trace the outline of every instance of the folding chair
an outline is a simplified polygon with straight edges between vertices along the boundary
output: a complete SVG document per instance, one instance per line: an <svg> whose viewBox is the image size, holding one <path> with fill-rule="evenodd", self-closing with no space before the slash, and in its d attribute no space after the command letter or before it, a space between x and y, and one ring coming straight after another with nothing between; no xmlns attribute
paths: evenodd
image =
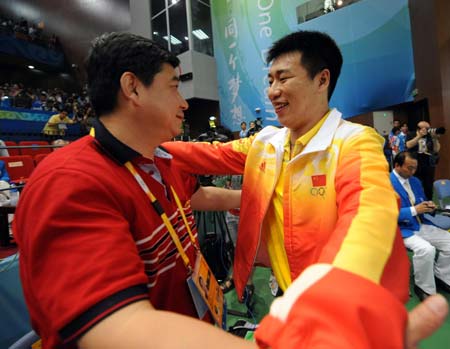
<svg viewBox="0 0 450 349"><path fill-rule="evenodd" d="M48 146L50 144L46 141L21 141L17 144L20 146L32 146L32 148L24 148L20 149L21 151L21 155L30 155L33 157L37 155L38 154L47 154L51 153L52 149L50 148L41 148L40 146L44 145Z"/></svg>
<svg viewBox="0 0 450 349"><path fill-rule="evenodd" d="M34 158L35 166L36 166L49 154L38 154L34 156Z"/></svg>
<svg viewBox="0 0 450 349"><path fill-rule="evenodd" d="M20 153L20 150L17 148L11 148L7 149L10 156L22 155ZM4 141L5 145L8 146L17 146L17 143L14 141Z"/></svg>
<svg viewBox="0 0 450 349"><path fill-rule="evenodd" d="M29 155L17 155L19 156L0 157L0 160L4 161L4 162L12 183L25 183L28 179L35 167L34 165L33 158Z"/></svg>

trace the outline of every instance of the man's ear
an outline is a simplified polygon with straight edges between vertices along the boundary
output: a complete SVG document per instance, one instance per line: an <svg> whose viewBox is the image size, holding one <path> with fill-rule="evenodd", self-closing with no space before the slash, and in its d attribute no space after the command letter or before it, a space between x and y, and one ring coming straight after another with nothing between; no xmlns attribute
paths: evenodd
<svg viewBox="0 0 450 349"><path fill-rule="evenodd" d="M324 69L319 73L318 74L319 88L321 89L325 89L327 90L330 83L330 72L328 69Z"/></svg>
<svg viewBox="0 0 450 349"><path fill-rule="evenodd" d="M129 72L124 72L126 73L123 73L120 79L120 83L121 91L125 99L138 103L139 99L139 95L138 90L139 81L135 75L133 73Z"/></svg>

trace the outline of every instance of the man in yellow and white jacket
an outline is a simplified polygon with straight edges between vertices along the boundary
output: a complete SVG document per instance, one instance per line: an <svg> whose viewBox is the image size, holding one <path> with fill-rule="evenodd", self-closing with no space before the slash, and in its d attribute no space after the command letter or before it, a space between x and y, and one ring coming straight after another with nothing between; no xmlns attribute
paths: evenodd
<svg viewBox="0 0 450 349"><path fill-rule="evenodd" d="M408 299L408 261L397 226L398 207L395 194L389 180L388 166L383 154L383 139L371 128L345 121L337 110L330 110L328 103L337 81L342 64L342 56L334 41L324 33L301 31L286 36L274 44L268 54L268 62L272 62L268 75L269 85L268 94L280 122L285 128L266 127L255 136L226 143L167 143L163 145L174 157L174 162L187 172L202 174L244 174L239 228L233 272L237 293L241 298L254 263L261 263L271 266L277 280L285 295L274 303L269 316L265 318L256 334L257 343L262 347L283 348L333 347L338 348L403 348L406 323L406 311L403 304Z"/></svg>

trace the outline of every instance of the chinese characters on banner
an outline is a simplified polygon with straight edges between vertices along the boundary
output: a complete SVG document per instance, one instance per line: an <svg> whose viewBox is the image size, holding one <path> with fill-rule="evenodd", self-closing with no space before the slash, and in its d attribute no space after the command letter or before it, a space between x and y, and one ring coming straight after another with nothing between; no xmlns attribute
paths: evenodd
<svg viewBox="0 0 450 349"><path fill-rule="evenodd" d="M238 62L237 50L238 30L237 23L235 17L231 15L231 11L228 11L229 15L225 28L225 36L226 44L230 51L229 53L228 64L230 68L233 73L231 78L227 82L230 95L230 113L232 117L232 124L240 124L240 122L244 120L242 110L242 106L236 100L239 94L239 91L242 81L240 77L237 64ZM227 6L232 1L227 0Z"/></svg>

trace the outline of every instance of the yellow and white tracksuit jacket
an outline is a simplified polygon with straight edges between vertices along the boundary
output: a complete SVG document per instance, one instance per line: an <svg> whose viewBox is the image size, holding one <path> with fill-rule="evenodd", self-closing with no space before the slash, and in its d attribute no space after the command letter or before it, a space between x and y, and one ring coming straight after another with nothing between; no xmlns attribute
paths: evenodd
<svg viewBox="0 0 450 349"><path fill-rule="evenodd" d="M397 227L398 207L395 193L390 184L388 166L383 154L383 139L371 128L343 120L338 110L332 110L321 127L299 154L292 158L285 168L283 198L284 243L292 280L296 279L304 272L301 290L293 295L289 288L283 300L290 294L293 298L280 308L284 314L282 324L289 318L289 308L294 314L295 304L302 303L306 329L299 329L298 334L313 331L320 339L328 340L327 325L320 323L316 332L315 322L308 323L307 311L313 311L315 316L326 322L333 318L336 323L345 324L354 331L353 325L363 321L362 314L367 310L367 325L361 325L361 333L352 335L347 338L359 337L362 342L355 339L346 347L365 348L373 347L371 340L381 340L375 332L385 330L402 335L393 336L384 345L403 342L403 332L395 330L406 325L406 313L401 303L407 301L409 264L403 243ZM226 143L167 143L163 145L174 157L174 161L188 172L200 174L244 174L239 228L233 272L237 293L241 297L261 246L262 224L280 173L285 141L289 130L266 127L255 136ZM281 332L259 331L259 345L277 347L276 343L283 338ZM330 302L346 314L328 315ZM275 305L265 323L279 319ZM267 328L279 328L270 323ZM284 348L289 339L278 347ZM346 294L345 301L338 294ZM340 333L335 343L345 334ZM390 318L389 322L383 322L386 316ZM372 345L364 345L367 339Z"/></svg>

